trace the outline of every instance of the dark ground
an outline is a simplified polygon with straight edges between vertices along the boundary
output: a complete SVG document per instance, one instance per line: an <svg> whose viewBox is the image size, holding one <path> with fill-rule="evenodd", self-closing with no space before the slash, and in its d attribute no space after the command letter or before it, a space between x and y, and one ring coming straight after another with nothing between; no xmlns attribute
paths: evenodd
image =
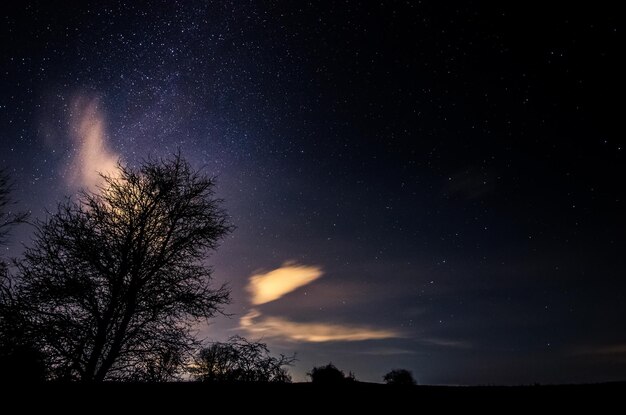
<svg viewBox="0 0 626 415"><path fill-rule="evenodd" d="M283 385L211 385L195 383L135 384L110 383L93 385L77 384L41 384L37 393L23 393L33 391L31 387L9 386L15 393L6 393L10 401L27 409L37 407L49 410L59 408L71 411L76 409L82 412L87 408L87 413L140 411L184 413L193 410L202 413L226 412L243 413L250 411L262 413L285 413L346 412L385 413L401 411L409 413L419 412L426 409L471 408L502 413L570 409L600 413L618 412L626 392L626 382L582 385L548 385L503 387L499 386L429 386L397 387L378 384L360 383L338 386L318 386L308 383L299 383Z"/></svg>

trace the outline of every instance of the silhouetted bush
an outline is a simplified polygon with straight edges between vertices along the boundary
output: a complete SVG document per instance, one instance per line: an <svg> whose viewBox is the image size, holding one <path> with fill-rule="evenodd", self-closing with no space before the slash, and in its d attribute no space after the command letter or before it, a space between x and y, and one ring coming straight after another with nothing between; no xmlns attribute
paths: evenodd
<svg viewBox="0 0 626 415"><path fill-rule="evenodd" d="M394 369L383 376L383 380L390 385L416 385L416 382L411 372L405 369Z"/></svg>
<svg viewBox="0 0 626 415"><path fill-rule="evenodd" d="M197 356L195 365L190 370L195 379L204 382L237 383L245 382L284 383L291 383L291 378L285 367L294 363L296 357L281 355L275 357L270 355L266 344L259 342L251 342L240 336L233 336L226 342L216 342L201 350Z"/></svg>
<svg viewBox="0 0 626 415"><path fill-rule="evenodd" d="M343 384L351 382L356 382L356 378L352 372L347 376L339 369L331 363L324 366L315 367L307 374L310 378L312 383L317 384Z"/></svg>
<svg viewBox="0 0 626 415"><path fill-rule="evenodd" d="M6 384L15 382L19 383L44 381L46 377L46 368L44 362L44 357L37 347L31 344L21 342L14 338L3 338L0 342L0 383Z"/></svg>
<svg viewBox="0 0 626 415"><path fill-rule="evenodd" d="M42 353L25 332L26 326L22 318L22 314L13 298L10 281L5 271L0 270L0 383L15 382L42 381L45 377L45 367Z"/></svg>

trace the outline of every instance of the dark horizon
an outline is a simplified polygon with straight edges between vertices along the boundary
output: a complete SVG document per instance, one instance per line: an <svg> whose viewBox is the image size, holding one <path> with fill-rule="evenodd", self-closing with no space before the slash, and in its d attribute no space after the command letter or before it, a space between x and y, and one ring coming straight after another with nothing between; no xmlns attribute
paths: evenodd
<svg viewBox="0 0 626 415"><path fill-rule="evenodd" d="M54 4L30 3L2 6L0 165L14 183L15 210L29 211L34 220L80 189L97 189L99 171L112 172L118 159L134 168L147 158L169 157L178 151L196 168L217 177L216 193L236 228L207 260L217 283L228 282L232 288L231 318L220 317L199 328L201 337L221 341L235 333L267 343L273 353L297 354L293 381L303 381L310 368L331 362L365 382L379 382L391 368L410 369L420 384L507 385L620 381L626 380L626 261L626 200L623 114L624 104L623 26L617 6L534 7L517 5L447 4L403 2L351 3L151 1L138 3L84 2L63 9ZM21 225L13 229L2 258L19 257L32 242L32 227Z"/></svg>

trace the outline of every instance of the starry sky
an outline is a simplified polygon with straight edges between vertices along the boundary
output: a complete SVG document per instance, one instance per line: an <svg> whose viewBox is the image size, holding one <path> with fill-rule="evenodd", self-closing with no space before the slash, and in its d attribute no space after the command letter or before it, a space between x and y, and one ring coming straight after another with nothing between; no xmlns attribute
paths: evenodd
<svg viewBox="0 0 626 415"><path fill-rule="evenodd" d="M210 340L220 340L236 333L267 342L273 352L298 353L293 379L302 381L310 367L331 362L362 380L377 381L391 368L410 368L421 384L503 384L604 381L626 379L626 229L624 136L624 26L616 7L536 8L525 3L487 7L477 2L363 2L189 1L52 3L10 2L1 6L0 83L0 164L13 178L18 206L40 219L64 197L97 184L96 170L110 171L118 159L135 166L142 158L168 156L179 150L194 166L218 177L218 193L237 228L210 258L216 281L231 283L233 300L226 316L198 329ZM24 225L15 230L3 256L17 256L33 231Z"/></svg>

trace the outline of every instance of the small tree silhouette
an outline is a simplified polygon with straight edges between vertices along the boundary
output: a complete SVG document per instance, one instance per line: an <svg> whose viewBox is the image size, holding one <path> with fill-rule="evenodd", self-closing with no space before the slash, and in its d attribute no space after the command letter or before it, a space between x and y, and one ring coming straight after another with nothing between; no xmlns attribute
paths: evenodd
<svg viewBox="0 0 626 415"><path fill-rule="evenodd" d="M311 379L312 383L321 385L326 384L340 384L350 382L355 382L356 378L352 372L347 376L339 369L331 363L324 366L315 367L307 374Z"/></svg>
<svg viewBox="0 0 626 415"><path fill-rule="evenodd" d="M416 382L411 372L405 369L394 369L383 376L383 380L390 385L416 385Z"/></svg>

